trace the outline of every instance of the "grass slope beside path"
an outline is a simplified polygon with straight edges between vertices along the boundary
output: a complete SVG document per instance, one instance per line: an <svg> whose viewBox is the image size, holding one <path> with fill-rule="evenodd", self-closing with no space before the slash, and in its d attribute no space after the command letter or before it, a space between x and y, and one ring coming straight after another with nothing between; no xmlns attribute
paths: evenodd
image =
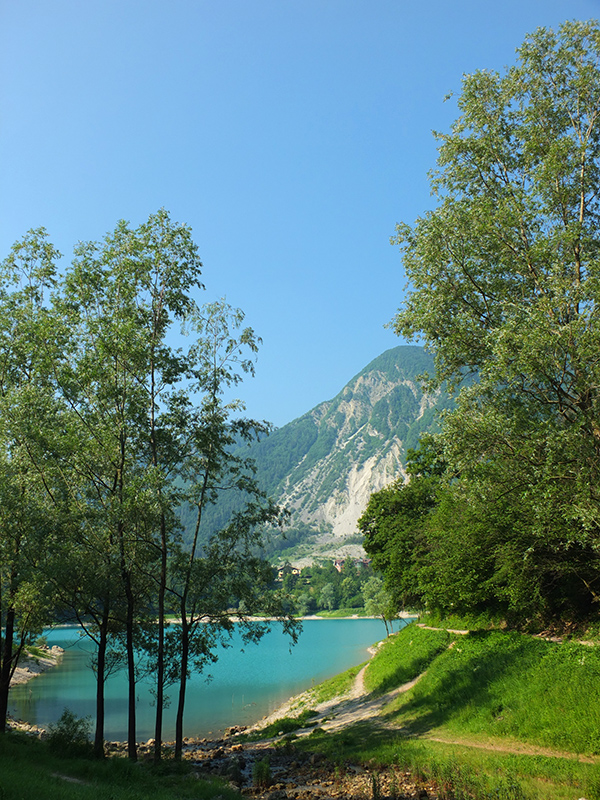
<svg viewBox="0 0 600 800"><path fill-rule="evenodd" d="M343 701L316 725L311 718L312 731L298 746L319 751L339 761L358 759L382 769L400 765L437 781L443 798L560 798L600 800L600 647L574 642L552 642L518 633L493 630L467 633L410 626L384 642L364 671L365 694L360 701L369 714L348 715L349 700ZM347 722L341 730L332 722L336 714Z"/></svg>

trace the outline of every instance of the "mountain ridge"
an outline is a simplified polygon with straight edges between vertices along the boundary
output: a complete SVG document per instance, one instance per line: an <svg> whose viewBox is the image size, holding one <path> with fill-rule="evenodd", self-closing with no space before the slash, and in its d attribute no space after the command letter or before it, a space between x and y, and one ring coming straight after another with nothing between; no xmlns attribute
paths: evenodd
<svg viewBox="0 0 600 800"><path fill-rule="evenodd" d="M447 394L439 389L434 395L423 392L418 377L433 370L433 359L421 346L401 345L386 351L371 361L334 396L244 450L256 463L256 476L265 492L280 505L289 508L291 515L286 541L276 541L270 547L269 555L275 563L288 559L296 563L307 563L314 560L364 555L356 524L372 493L405 474L404 467L407 449L416 447L421 433L434 429L436 414L451 403ZM224 523L229 508L220 502L206 523L215 529Z"/></svg>

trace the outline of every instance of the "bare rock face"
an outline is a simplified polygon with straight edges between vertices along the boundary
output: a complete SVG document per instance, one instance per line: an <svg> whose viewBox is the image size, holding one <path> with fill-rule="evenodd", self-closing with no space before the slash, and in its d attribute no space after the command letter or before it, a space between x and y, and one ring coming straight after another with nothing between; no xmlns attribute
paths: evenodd
<svg viewBox="0 0 600 800"><path fill-rule="evenodd" d="M374 360L332 400L321 404L306 415L273 434L272 448L277 451L278 439L289 442L288 447L299 455L276 486L274 494L278 502L292 510L292 527L300 525L312 533L312 542L306 542L306 557L294 560L307 562L316 556L339 558L364 555L357 533L357 521L363 512L372 493L405 476L406 450L417 446L420 433L434 429L436 413L451 402L445 393L426 394L423 390L417 376L433 370L431 357L418 347L396 347ZM308 445L302 450L295 444L302 436Z"/></svg>

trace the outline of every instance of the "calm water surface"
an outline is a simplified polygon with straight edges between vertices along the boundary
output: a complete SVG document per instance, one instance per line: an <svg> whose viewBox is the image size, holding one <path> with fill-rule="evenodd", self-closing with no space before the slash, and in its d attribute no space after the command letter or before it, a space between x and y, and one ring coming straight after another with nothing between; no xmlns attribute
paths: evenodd
<svg viewBox="0 0 600 800"><path fill-rule="evenodd" d="M385 637L385 629L381 620L363 619L306 620L298 644L290 650L289 640L276 625L257 645L247 645L244 652L240 652L241 640L234 637L232 648L219 650L219 661L209 668L213 679L208 682L206 674L193 674L188 684L184 735L189 736L215 735L230 725L249 725L274 710L291 696L368 658L367 647ZM66 706L78 716L95 716L95 681L90 665L91 646L88 639L79 639L78 629L62 628L47 632L48 644L66 647L62 664L25 684L10 690L10 712L13 716L43 726L57 720ZM127 684L125 671L109 676L106 687L106 739L125 740L127 733ZM153 737L154 709L150 683L140 681L138 687L137 728L139 741ZM165 713L164 735L166 740L174 738L174 722L176 707L176 686L167 691L173 701Z"/></svg>

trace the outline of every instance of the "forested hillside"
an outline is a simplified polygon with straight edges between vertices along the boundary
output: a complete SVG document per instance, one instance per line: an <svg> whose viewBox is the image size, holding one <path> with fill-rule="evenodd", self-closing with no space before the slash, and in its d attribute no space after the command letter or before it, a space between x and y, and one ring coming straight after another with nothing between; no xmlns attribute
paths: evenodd
<svg viewBox="0 0 600 800"><path fill-rule="evenodd" d="M371 362L331 400L323 402L304 415L250 446L246 453L255 461L257 482L265 492L291 511L285 539L274 540L269 551L274 559L310 560L314 557L330 557L361 553L361 537L357 535L356 522L366 506L370 494L403 475L407 449L416 447L421 433L435 428L437 413L451 402L441 387L432 396L423 392L418 376L433 370L433 360L422 348L417 346L399 346L385 352ZM215 507L205 510L204 524L205 535L225 524L239 499L229 500L225 492Z"/></svg>

